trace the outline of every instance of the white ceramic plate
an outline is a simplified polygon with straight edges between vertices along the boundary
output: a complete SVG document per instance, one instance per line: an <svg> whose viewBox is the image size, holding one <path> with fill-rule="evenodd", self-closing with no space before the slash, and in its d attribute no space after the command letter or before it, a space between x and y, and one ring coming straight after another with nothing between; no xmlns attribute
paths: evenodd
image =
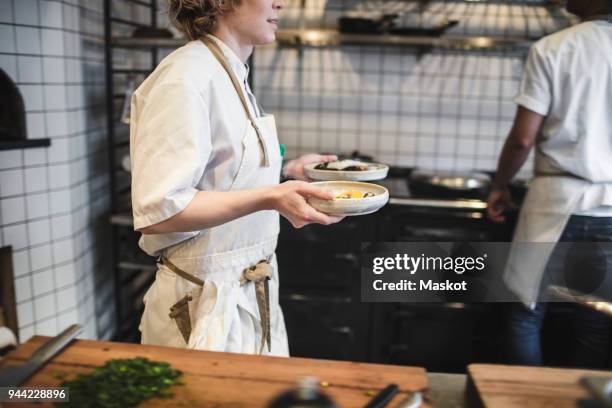
<svg viewBox="0 0 612 408"><path fill-rule="evenodd" d="M352 216L369 214L378 210L388 202L389 196L388 190L384 187L375 184L349 181L327 181L311 183L314 185L331 191L336 196L344 192L349 191L369 192L375 195L371 197L343 199L337 198L333 200L325 200L314 198L308 200L313 207L322 212L331 215Z"/></svg>
<svg viewBox="0 0 612 408"><path fill-rule="evenodd" d="M338 180L355 181L368 181L384 179L387 176L389 169L387 165L375 163L363 163L368 165L369 169L367 170L352 171L336 170L320 170L314 168L320 163L312 163L304 166L304 170L307 177L313 180L338 181Z"/></svg>

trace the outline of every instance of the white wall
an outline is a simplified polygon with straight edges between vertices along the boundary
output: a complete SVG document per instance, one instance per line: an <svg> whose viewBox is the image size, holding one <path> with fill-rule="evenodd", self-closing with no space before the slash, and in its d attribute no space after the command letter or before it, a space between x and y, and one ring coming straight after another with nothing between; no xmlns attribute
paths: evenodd
<svg viewBox="0 0 612 408"><path fill-rule="evenodd" d="M27 113L28 138L51 138L51 146L46 148L0 151L0 246L11 245L14 251L15 281L20 339L24 341L34 334L54 335L73 322L84 324L86 338L95 338L102 334L97 322L113 311L112 305L96 305L96 294L112 281L108 266L108 185L105 110L105 93L102 1L52 0L1 0L0 5L0 66L17 84L23 96Z"/></svg>
<svg viewBox="0 0 612 408"><path fill-rule="evenodd" d="M259 101L268 112L275 114L281 142L286 144L289 158L311 151L345 153L357 149L387 164L453 170L494 170L502 144L510 128L516 107L513 102L520 81L525 51L487 52L470 52L437 50L421 53L416 49L369 46L291 49L272 46L257 48L255 55L255 90ZM432 1L423 16L425 24L445 18L461 21L449 34L468 35L526 36L536 38L569 24L567 14L532 5L535 1L513 1L520 4L479 4L457 1ZM326 1L307 0L304 12L299 8L299 1L290 0L281 15L282 27L298 28L302 15L305 28L335 27L338 16L348 11L365 10L380 12L407 11L402 17L406 24L419 20L415 2L330 0ZM527 176L532 167L530 162L522 171Z"/></svg>

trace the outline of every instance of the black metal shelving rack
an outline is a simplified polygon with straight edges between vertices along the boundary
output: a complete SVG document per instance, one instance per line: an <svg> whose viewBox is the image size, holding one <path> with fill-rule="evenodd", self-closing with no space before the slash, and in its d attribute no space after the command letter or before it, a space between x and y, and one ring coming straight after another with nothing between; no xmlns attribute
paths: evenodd
<svg viewBox="0 0 612 408"><path fill-rule="evenodd" d="M115 55L118 50L126 47L114 41L116 33L144 26L154 28L158 26L158 8L156 0L104 0L105 50L106 99L111 200L111 216L109 221L112 227L111 251L115 292L116 331L112 339L120 341L139 342L138 326L144 305L142 301L144 294L154 279L155 266L153 259L145 256L138 249L138 234L133 231L130 201L130 173L121 168L121 157L129 148L129 128L120 121L121 107L124 97L125 88L121 88L121 76L125 80L127 76L146 76L157 66L159 50L157 46L140 47L139 53L148 53L148 66L135 68L118 67ZM149 22L143 22L121 16L114 15L114 5L145 8L149 15Z"/></svg>

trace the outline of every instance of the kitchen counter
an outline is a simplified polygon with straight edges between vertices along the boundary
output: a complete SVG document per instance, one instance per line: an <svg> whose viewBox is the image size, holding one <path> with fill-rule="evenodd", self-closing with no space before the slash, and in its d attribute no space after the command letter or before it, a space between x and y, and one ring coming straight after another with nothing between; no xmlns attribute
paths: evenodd
<svg viewBox="0 0 612 408"><path fill-rule="evenodd" d="M330 383L323 390L332 397L340 407L363 407L373 395L391 383L397 384L401 390L390 406L392 406L411 392L424 391L428 384L425 370L417 367L396 366L298 358L284 358L200 351L134 344L84 340L76 340L34 375L24 386L58 386L60 381L56 378L58 371L69 374L84 373L104 364L108 359L143 357L158 361L164 361L183 372L185 385L172 387L174 396L171 404L168 400L151 399L142 406L161 407L175 406L196 407L265 407L267 402L282 391L294 386L297 380L304 376L316 376L320 381ZM0 365L20 364L49 337L35 336L22 345L3 360ZM24 407L23 402L14 406Z"/></svg>

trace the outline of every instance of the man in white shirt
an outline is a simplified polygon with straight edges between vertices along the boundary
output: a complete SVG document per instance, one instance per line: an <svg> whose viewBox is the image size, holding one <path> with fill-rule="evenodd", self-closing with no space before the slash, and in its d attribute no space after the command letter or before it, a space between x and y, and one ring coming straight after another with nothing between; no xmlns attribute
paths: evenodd
<svg viewBox="0 0 612 408"><path fill-rule="evenodd" d="M508 184L524 163L532 148L536 147L535 177L521 211L514 242L539 242L612 240L612 0L568 0L567 9L581 18L583 23L541 39L530 51L517 101L518 109L513 128L503 148L488 205L489 218L497 222L504 221L503 212L512 206ZM510 260L505 280L524 303L512 305L510 316L509 355L513 363L536 365L542 364L540 332L546 309L546 303L538 303L533 307L525 307L536 299L544 273L530 263ZM612 337L612 322L605 316L576 307L572 324L576 328L577 342L568 363L576 366L603 367L609 354ZM612 257L608 253L607 264L612 264Z"/></svg>

